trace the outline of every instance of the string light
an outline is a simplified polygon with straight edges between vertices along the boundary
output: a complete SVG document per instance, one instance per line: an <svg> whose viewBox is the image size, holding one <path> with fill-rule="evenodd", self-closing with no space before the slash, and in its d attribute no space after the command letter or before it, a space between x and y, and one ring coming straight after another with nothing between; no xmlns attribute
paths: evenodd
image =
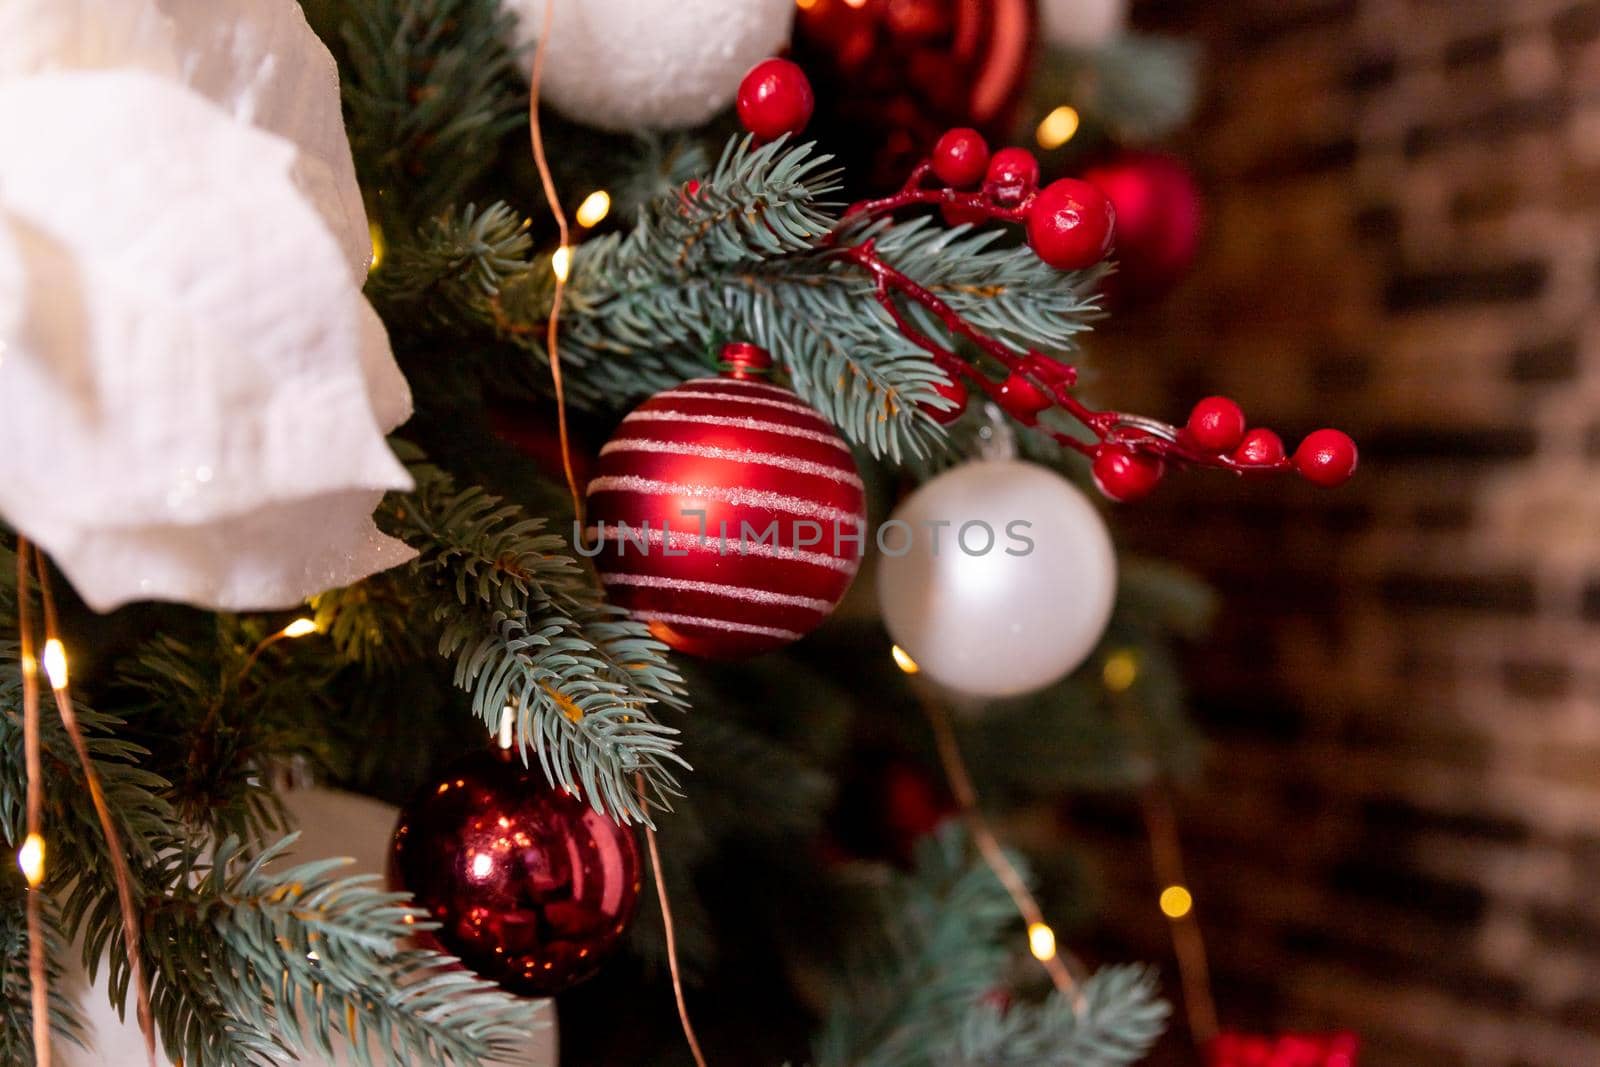
<svg viewBox="0 0 1600 1067"><path fill-rule="evenodd" d="M42 661L47 677L53 689L59 692L67 688L69 675L67 657L62 643L59 639L51 637L45 643Z"/></svg>
<svg viewBox="0 0 1600 1067"><path fill-rule="evenodd" d="M1126 692L1136 681L1138 673L1138 665L1137 656L1131 650L1120 650L1108 656L1102 670L1102 680L1106 689L1114 693Z"/></svg>
<svg viewBox="0 0 1600 1067"><path fill-rule="evenodd" d="M1036 138L1039 145L1046 150L1053 150L1069 142L1079 129L1080 117L1076 109L1067 105L1062 105L1049 112L1039 124L1036 130Z"/></svg>
<svg viewBox="0 0 1600 1067"><path fill-rule="evenodd" d="M372 273L378 269L385 257L386 251L386 241L382 230L376 220L369 221L369 234L371 246L371 256L368 267L368 274Z"/></svg>
<svg viewBox="0 0 1600 1067"><path fill-rule="evenodd" d="M1159 904L1162 911L1169 919L1177 920L1187 916L1191 911L1193 902L1192 895L1188 889L1181 885L1170 885L1160 893Z"/></svg>
<svg viewBox="0 0 1600 1067"><path fill-rule="evenodd" d="M1028 926L1028 935L1030 950L1035 958L1041 962L1047 962L1054 959L1057 953L1056 938L1052 928L1043 922L1034 922Z"/></svg>
<svg viewBox="0 0 1600 1067"><path fill-rule="evenodd" d="M606 190L596 190L588 195L576 209L575 218L579 225L588 228L592 228L604 219L610 211L611 199Z"/></svg>
<svg viewBox="0 0 1600 1067"><path fill-rule="evenodd" d="M551 261L552 269L557 278L563 282L567 280L570 269L571 251L568 246L563 245L553 253Z"/></svg>
<svg viewBox="0 0 1600 1067"><path fill-rule="evenodd" d="M819 0L796 0L797 7L802 10L811 10Z"/></svg>
<svg viewBox="0 0 1600 1067"><path fill-rule="evenodd" d="M919 673L920 669L918 665L914 660L904 649L897 645L893 645L891 652L892 657L897 666L906 674L911 675Z"/></svg>
<svg viewBox="0 0 1600 1067"><path fill-rule="evenodd" d="M36 888L43 882L45 867L45 841L39 833L29 833L17 854L17 862L30 888Z"/></svg>
<svg viewBox="0 0 1600 1067"><path fill-rule="evenodd" d="M302 617L290 622L281 632L286 638L300 638L317 632L318 628L315 622L310 618Z"/></svg>

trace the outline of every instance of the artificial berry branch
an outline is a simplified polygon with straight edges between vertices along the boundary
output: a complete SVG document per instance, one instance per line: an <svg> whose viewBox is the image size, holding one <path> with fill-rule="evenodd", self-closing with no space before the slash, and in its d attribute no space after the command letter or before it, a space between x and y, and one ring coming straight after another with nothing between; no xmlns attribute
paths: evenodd
<svg viewBox="0 0 1600 1067"><path fill-rule="evenodd" d="M1090 408L1075 397L1077 368L1031 348L1019 351L975 328L944 300L882 259L871 236L851 244L865 225L911 207L936 205L951 223L1001 222L1025 225L1029 244L1044 261L1061 270L1087 269L1105 258L1111 246L1115 218L1103 194L1090 183L1065 178L1039 189L1037 161L1025 149L1007 148L993 154L975 129L954 129L941 136L930 158L915 165L903 187L891 195L852 204L825 240L840 256L872 275L875 298L906 338L927 352L953 384L943 395L954 405L934 416L959 415L969 380L1018 422L1041 428L1060 443L1091 457L1096 483L1111 499L1130 500L1145 495L1159 482L1169 462L1253 474L1295 470L1318 485L1337 486L1353 474L1358 459L1354 442L1339 430L1323 429L1310 435L1291 459L1273 430L1248 429L1237 403L1218 396L1197 404L1184 428L1142 416ZM901 298L922 306L955 337L964 338L1005 369L1005 377L998 381L913 324L900 305ZM1052 409L1061 410L1093 434L1092 442L1039 421L1039 416Z"/></svg>

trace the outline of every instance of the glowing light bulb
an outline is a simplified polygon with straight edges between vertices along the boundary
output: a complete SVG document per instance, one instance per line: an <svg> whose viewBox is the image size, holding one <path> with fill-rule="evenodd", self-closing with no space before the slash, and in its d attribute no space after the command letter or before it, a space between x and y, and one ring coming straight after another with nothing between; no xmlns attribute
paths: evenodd
<svg viewBox="0 0 1600 1067"><path fill-rule="evenodd" d="M369 233L371 245L371 256L368 267L369 274L377 270L385 257L386 251L386 242L382 231L376 220L369 222Z"/></svg>
<svg viewBox="0 0 1600 1067"><path fill-rule="evenodd" d="M1188 889L1180 885L1170 885L1160 893L1159 904L1162 911L1169 919L1180 919L1188 915L1192 908L1193 902L1192 895Z"/></svg>
<svg viewBox="0 0 1600 1067"><path fill-rule="evenodd" d="M512 706L508 705L503 708L499 723L497 740L500 748L507 751L512 747L514 738L515 711Z"/></svg>
<svg viewBox="0 0 1600 1067"><path fill-rule="evenodd" d="M53 689L59 691L68 687L68 663L64 647L59 639L51 638L46 641L43 652L42 663L49 681Z"/></svg>
<svg viewBox="0 0 1600 1067"><path fill-rule="evenodd" d="M609 212L611 204L611 198L605 190L596 190L588 195L576 210L575 217L580 226L591 228L603 220Z"/></svg>
<svg viewBox="0 0 1600 1067"><path fill-rule="evenodd" d="M1039 124L1036 130L1036 138L1039 145L1046 150L1056 149L1067 143L1077 133L1080 123L1080 115L1072 106L1062 105L1049 112Z"/></svg>
<svg viewBox="0 0 1600 1067"><path fill-rule="evenodd" d="M1119 650L1108 657L1102 669L1102 681L1107 690L1116 693L1126 692L1136 681L1138 673L1138 662L1135 654L1128 650Z"/></svg>
<svg viewBox="0 0 1600 1067"><path fill-rule="evenodd" d="M1055 958L1057 952L1055 935L1051 927L1041 922L1036 922L1029 925L1028 934L1030 950L1036 959L1043 963Z"/></svg>
<svg viewBox="0 0 1600 1067"><path fill-rule="evenodd" d="M552 255L551 264L553 272L559 280L563 282L567 280L570 271L571 249L566 246L561 246Z"/></svg>
<svg viewBox="0 0 1600 1067"><path fill-rule="evenodd" d="M897 666L906 674L915 674L919 672L920 668L911 656L900 646L894 644L891 651L892 657Z"/></svg>
<svg viewBox="0 0 1600 1067"><path fill-rule="evenodd" d="M479 853L473 859L471 865L471 872L474 878L481 880L487 879L492 872L494 863L493 859L488 853Z"/></svg>
<svg viewBox="0 0 1600 1067"><path fill-rule="evenodd" d="M300 638L317 632L318 628L315 622L309 618L303 617L290 622L282 631L284 636L290 638Z"/></svg>
<svg viewBox="0 0 1600 1067"><path fill-rule="evenodd" d="M17 854L18 864L30 888L37 888L42 882L45 870L45 843L42 837L35 833L29 833Z"/></svg>

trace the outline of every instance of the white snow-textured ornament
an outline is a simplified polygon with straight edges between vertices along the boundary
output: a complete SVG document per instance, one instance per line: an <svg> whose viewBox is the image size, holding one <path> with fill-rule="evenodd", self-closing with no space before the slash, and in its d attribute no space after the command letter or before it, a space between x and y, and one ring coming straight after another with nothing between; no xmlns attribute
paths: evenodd
<svg viewBox="0 0 1600 1067"><path fill-rule="evenodd" d="M941 474L918 489L897 508L879 535L878 595L884 621L892 640L909 654L923 674L951 689L977 697L1008 697L1040 689L1062 678L1090 655L1109 622L1116 586L1116 560L1110 536L1095 506L1065 478L1042 466L1006 458L971 462Z"/></svg>
<svg viewBox="0 0 1600 1067"><path fill-rule="evenodd" d="M732 103L743 75L758 61L776 53L788 39L795 9L794 0L554 0L556 7L541 83L541 99L571 119L604 129L673 128L701 123ZM533 48L542 28L546 0L503 0L506 8L516 14L516 43L526 46L524 65L531 68Z"/></svg>
<svg viewBox="0 0 1600 1067"><path fill-rule="evenodd" d="M1126 32L1129 0L1040 0L1040 14L1042 34L1047 43L1066 47L1093 48L1102 46Z"/></svg>
<svg viewBox="0 0 1600 1067"><path fill-rule="evenodd" d="M286 792L283 799L302 834L292 853L282 861L293 864L346 856L355 861L338 873L383 875L398 811L393 806L362 796L317 787ZM110 967L102 960L96 984L90 985L78 964L81 954L77 946L68 955L70 969L63 990L75 1001L87 1025L89 1046L86 1050L63 1040L54 1044L54 1062L63 1067L121 1067L145 1063L143 1038L132 1010L122 1019L111 1005L106 987ZM553 1000L536 1002L537 1021L529 1030L525 1045L511 1058L484 1062L483 1067L557 1067L557 1032ZM301 1067L349 1067L354 1061L342 1048L332 1061L311 1053L294 1062ZM160 1067L171 1067L170 1062L158 1054ZM386 1062L379 1054L373 1062Z"/></svg>
<svg viewBox="0 0 1600 1067"><path fill-rule="evenodd" d="M410 486L383 435L410 415L410 397L377 316L361 294L371 243L341 118L336 67L293 0L122 0L110 6L85 0L10 0L1 15L0 152L0 515L56 559L88 604L103 611L136 599L176 600L228 611L283 607L409 559L410 549L378 532L370 516L385 490Z"/></svg>

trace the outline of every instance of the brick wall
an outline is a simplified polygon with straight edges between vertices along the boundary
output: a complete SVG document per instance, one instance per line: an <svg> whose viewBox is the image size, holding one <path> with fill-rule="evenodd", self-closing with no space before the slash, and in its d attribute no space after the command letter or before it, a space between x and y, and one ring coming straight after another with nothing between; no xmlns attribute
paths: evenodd
<svg viewBox="0 0 1600 1067"><path fill-rule="evenodd" d="M1209 99L1186 147L1208 192L1213 224L1196 277L1162 306L1114 326L1100 347L1121 401L1181 418L1188 401L1223 391L1291 439L1323 423L1348 427L1363 444L1363 473L1339 493L1194 475L1172 479L1156 501L1120 511L1124 540L1196 566L1223 590L1227 607L1212 647L1193 664L1200 719L1216 743L1206 779L1181 797L1188 855L1225 1021L1254 1028L1351 1026L1367 1037L1366 1066L1574 1067L1600 1063L1600 2L1544 0L1222 0L1146 5L1141 22L1197 35L1209 48ZM1103 873L1118 946L1156 956L1166 947L1145 865L1105 860Z"/></svg>

